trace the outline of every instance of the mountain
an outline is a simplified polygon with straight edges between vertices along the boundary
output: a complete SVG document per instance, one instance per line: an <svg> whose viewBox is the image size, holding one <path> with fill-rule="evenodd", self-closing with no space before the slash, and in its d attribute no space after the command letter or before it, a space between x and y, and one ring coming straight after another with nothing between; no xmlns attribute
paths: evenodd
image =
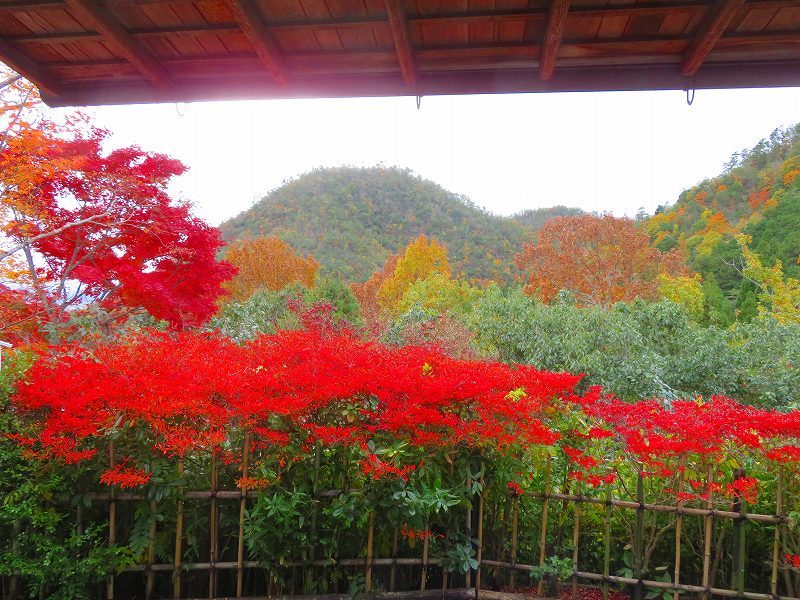
<svg viewBox="0 0 800 600"><path fill-rule="evenodd" d="M752 237L751 248L760 255L764 263L771 266L780 259L785 275L800 279L800 124L783 129L778 129L750 149L735 153L718 176L703 181L682 193L674 205L660 207L646 223L653 244L663 251L680 245L685 248L691 266L703 275L708 293L721 296L728 304L732 315L735 310L745 318L754 314L756 291L752 283L742 277L739 268L743 257L733 236L741 232Z"/></svg>
<svg viewBox="0 0 800 600"><path fill-rule="evenodd" d="M581 213L578 209L559 207L527 211L511 217L493 215L470 201L414 174L410 170L391 167L376 166L367 168L344 167L317 169L288 182L268 194L249 209L220 225L223 235L228 241L247 235L277 235L303 253L313 255L327 271L335 273L349 281L363 281L382 266L388 256L402 249L412 240L422 234L436 238L447 247L453 273L470 279L512 281L515 276L513 257L522 243L529 240L545 220L554 216Z"/></svg>

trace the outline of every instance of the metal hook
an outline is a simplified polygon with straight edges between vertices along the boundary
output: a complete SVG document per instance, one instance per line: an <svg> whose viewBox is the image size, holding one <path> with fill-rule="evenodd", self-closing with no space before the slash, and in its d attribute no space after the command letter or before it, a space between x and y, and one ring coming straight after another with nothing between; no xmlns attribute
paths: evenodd
<svg viewBox="0 0 800 600"><path fill-rule="evenodd" d="M416 98L416 106L417 110L420 110L421 104L422 95L417 95Z"/></svg>
<svg viewBox="0 0 800 600"><path fill-rule="evenodd" d="M686 91L686 100L688 105L690 106L693 104L695 97L695 79L693 75L692 80L692 84L691 89L687 88Z"/></svg>
<svg viewBox="0 0 800 600"><path fill-rule="evenodd" d="M179 103L175 101L175 108L176 112L180 117L184 117L187 111L188 107L188 103L184 102L182 103L183 105L183 109L182 111L179 107Z"/></svg>

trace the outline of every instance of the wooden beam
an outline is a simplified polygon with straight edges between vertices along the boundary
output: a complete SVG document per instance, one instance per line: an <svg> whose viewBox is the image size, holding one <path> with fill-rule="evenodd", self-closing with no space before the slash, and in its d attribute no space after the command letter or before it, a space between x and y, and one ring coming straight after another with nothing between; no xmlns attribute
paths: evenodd
<svg viewBox="0 0 800 600"><path fill-rule="evenodd" d="M162 90L140 82L124 83L87 82L63 87L60 97L43 96L50 106L97 105L187 101L277 98L439 95L498 93L652 90L685 90L686 80L675 64L567 68L559 69L551 81L543 81L531 76L529 71L521 69L502 71L444 72L421 74L418 89L411 89L393 73L347 77L340 74L327 77L295 77L291 86L280 87L265 73L260 77L251 75L230 77L206 78L202 80L182 82L180 92ZM708 65L697 75L696 88L703 89L800 86L800 73L796 60L760 64L716 63Z"/></svg>
<svg viewBox="0 0 800 600"><path fill-rule="evenodd" d="M14 46L1 37L0 39L0 62L4 63L13 70L32 82L38 87L40 91L53 96L60 96L59 87L47 69L36 63L22 53Z"/></svg>
<svg viewBox="0 0 800 600"><path fill-rule="evenodd" d="M108 44L127 60L150 82L159 87L170 87L172 84L170 75L159 63L150 56L147 51L108 11L95 0L66 0L67 7L84 23L92 27L103 36L104 42Z"/></svg>
<svg viewBox="0 0 800 600"><path fill-rule="evenodd" d="M288 84L287 73L282 58L280 49L265 25L258 9L250 0L227 0L227 4L232 12L236 21L249 40L260 60L280 85L284 86Z"/></svg>
<svg viewBox="0 0 800 600"><path fill-rule="evenodd" d="M570 0L551 0L546 30L542 47L541 57L539 67L539 78L544 81L549 81L554 75L559 49L564 32L567 17L569 10Z"/></svg>
<svg viewBox="0 0 800 600"><path fill-rule="evenodd" d="M385 3L389 22L400 67L401 73L404 81L408 86L416 85L417 81L417 74L413 50L411 45L407 18L403 7L402 0L386 0Z"/></svg>
<svg viewBox="0 0 800 600"><path fill-rule="evenodd" d="M688 76L695 75L708 55L722 36L731 20L744 4L746 0L717 0L711 11L706 16L683 57L681 71L683 75Z"/></svg>

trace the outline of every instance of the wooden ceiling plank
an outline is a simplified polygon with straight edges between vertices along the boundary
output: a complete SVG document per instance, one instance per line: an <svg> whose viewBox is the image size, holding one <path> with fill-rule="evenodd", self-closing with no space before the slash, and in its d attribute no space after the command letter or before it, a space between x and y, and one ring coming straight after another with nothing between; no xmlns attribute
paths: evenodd
<svg viewBox="0 0 800 600"><path fill-rule="evenodd" d="M287 72L277 43L264 23L263 19L256 6L249 0L226 0L228 5L238 24L252 45L256 53L263 64L281 86L288 85Z"/></svg>
<svg viewBox="0 0 800 600"><path fill-rule="evenodd" d="M550 80L554 75L559 49L563 36L569 9L570 0L551 0L544 40L542 46L541 57L539 67L539 78L544 81Z"/></svg>
<svg viewBox="0 0 800 600"><path fill-rule="evenodd" d="M402 0L386 0L386 11L392 34L402 76L405 83L410 86L416 85L417 81L417 74L415 60L413 50L411 44L407 17L404 10Z"/></svg>
<svg viewBox="0 0 800 600"><path fill-rule="evenodd" d="M37 64L21 52L13 45L0 37L0 62L4 63L13 70L34 83L43 92L55 96L60 96L59 85L45 68Z"/></svg>
<svg viewBox="0 0 800 600"><path fill-rule="evenodd" d="M157 61L150 56L144 46L111 15L106 8L102 6L95 0L66 0L67 7L86 24L90 26L103 36L105 43L109 44L138 70L149 82L158 87L168 87L172 85L170 75Z"/></svg>
<svg viewBox="0 0 800 600"><path fill-rule="evenodd" d="M745 0L718 0L701 24L682 59L681 71L683 75L688 76L695 75L717 42L721 38L730 22L738 12L745 5Z"/></svg>

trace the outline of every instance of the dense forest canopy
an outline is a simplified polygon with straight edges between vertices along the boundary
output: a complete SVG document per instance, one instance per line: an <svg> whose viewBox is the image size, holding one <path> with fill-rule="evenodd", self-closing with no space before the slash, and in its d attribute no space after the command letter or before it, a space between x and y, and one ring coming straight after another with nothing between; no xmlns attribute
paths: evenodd
<svg viewBox="0 0 800 600"><path fill-rule="evenodd" d="M579 209L560 207L526 211L510 218L494 215L479 207L465 197L447 191L437 184L413 174L409 169L377 166L368 168L344 167L318 169L299 177L272 191L248 210L224 223L221 228L226 241L244 236L275 235L288 242L303 254L312 255L329 271L351 281L362 281L383 264L388 256L402 249L410 241L420 235L434 236L448 248L453 274L469 279L511 282L514 278L513 257L519 246L533 237L533 233L550 217L583 213Z"/></svg>
<svg viewBox="0 0 800 600"><path fill-rule="evenodd" d="M750 149L735 153L718 176L705 180L683 192L673 206L660 206L646 224L654 246L664 251L681 245L687 250L690 266L703 275L707 292L718 296L721 310L745 319L754 316L756 288L742 273L742 252L734 236L741 233L752 237L751 247L770 267L780 260L785 276L800 278L800 124L783 129L778 129Z"/></svg>

